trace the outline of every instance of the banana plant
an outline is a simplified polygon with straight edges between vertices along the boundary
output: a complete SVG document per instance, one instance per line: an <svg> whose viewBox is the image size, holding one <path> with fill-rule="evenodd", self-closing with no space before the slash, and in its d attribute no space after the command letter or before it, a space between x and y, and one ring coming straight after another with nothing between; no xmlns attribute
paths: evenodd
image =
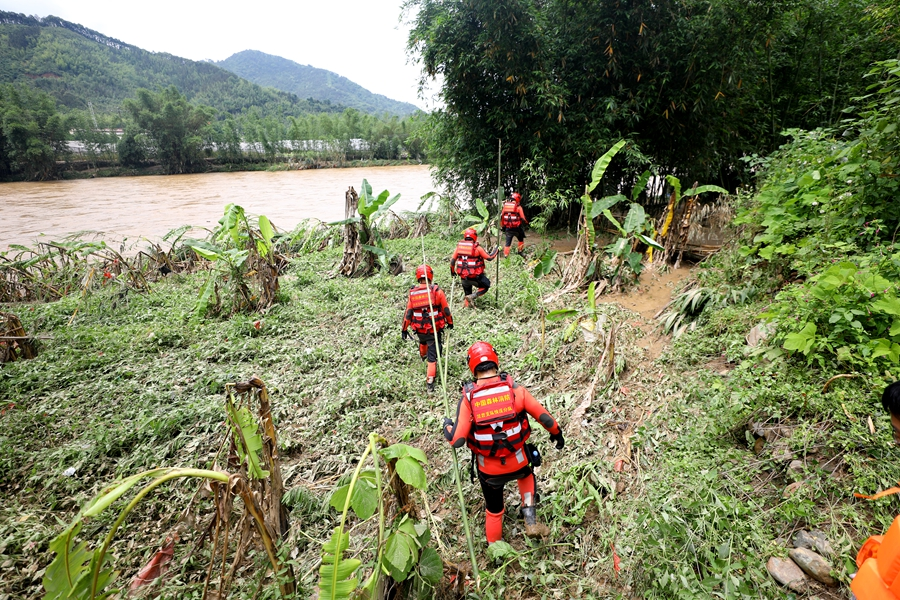
<svg viewBox="0 0 900 600"><path fill-rule="evenodd" d="M369 442L348 483L337 488L332 494L328 504L341 512L339 526L334 529L331 539L323 546L321 566L319 570L319 599L335 600L356 597L358 587L363 596L369 598L383 597L385 587L381 576L386 573L397 583L413 578L415 585L434 587L443 575L443 568L439 554L427 545L430 540L430 531L426 523L418 521L402 511L402 501L408 498L408 486L422 491L428 486L423 466L428 461L422 450L402 444L387 445L386 440L375 432L369 435ZM375 561L372 573L361 586L358 571L362 564L360 560L343 556L349 548L349 532L344 531L351 508L360 520L366 520L378 513L378 533L374 550ZM387 503L381 469L382 460L388 476L387 483L394 491L401 509L390 531L386 532ZM363 468L370 455L372 459L372 468Z"/></svg>
<svg viewBox="0 0 900 600"><path fill-rule="evenodd" d="M383 271L390 271L391 262L396 258L386 247L376 224L401 197L399 193L391 197L388 190L384 190L377 197L373 193L373 189L366 178L362 180L357 207L358 216L354 216L338 221L328 223L329 226L339 226L353 223L360 226L359 240L362 248L374 255Z"/></svg>
<svg viewBox="0 0 900 600"><path fill-rule="evenodd" d="M219 285L226 283L233 289L232 313L246 308L255 309L265 308L273 302L278 283L274 244L275 230L268 218L262 214L257 220L258 229L253 227L243 208L238 205L231 203L226 206L218 227L208 240L186 239L184 244L202 258L211 261L214 265L201 289L194 307L194 316L201 318L212 312L218 312L221 302L217 292ZM256 292L251 291L246 278L253 275L257 278L258 288Z"/></svg>
<svg viewBox="0 0 900 600"><path fill-rule="evenodd" d="M276 485L274 479L255 484L244 475L245 468L250 477L269 477L269 472L260 469L258 452L264 445L259 425L246 407L235 408L230 390L225 408L233 425L226 435L239 449L238 454L244 468L237 474L216 470L165 467L149 470L113 482L87 503L63 532L50 543L49 548L55 555L43 578L45 597L50 600L93 600L106 598L120 591L111 587L119 573L109 565L115 560L107 553L117 532L137 506L161 485L173 480L198 480L211 482L219 507L216 513L226 528L229 522L238 523L227 516L234 505L233 496L242 498L246 518L254 525L273 569L279 576L279 586L283 597L291 597L296 587L291 570L280 560L273 535L279 527L268 520L262 508L267 501L281 508L281 497L266 497ZM84 524L95 519L149 478L147 482L120 511L102 543L90 552L86 541L75 542ZM260 414L264 424L271 424L271 415L264 384L255 378L246 384L236 384L240 390L258 389L260 403ZM213 543L212 556L218 553L218 535ZM268 453L266 459L271 465L276 459ZM271 431L267 430L267 436L274 436L274 425ZM222 587L227 590L228 582L222 581Z"/></svg>
<svg viewBox="0 0 900 600"><path fill-rule="evenodd" d="M567 326L563 333L563 340L568 341L574 338L576 331L580 328L586 341L591 342L598 340L598 331L602 329L606 318L600 315L597 309L596 298L596 282L592 281L588 287L586 305L580 309L572 307L551 311L546 316L546 320L556 321L574 317L576 318Z"/></svg>
<svg viewBox="0 0 900 600"><path fill-rule="evenodd" d="M490 226L490 217L488 209L482 199L478 198L475 201L475 208L478 216L469 214L463 219L463 223L474 228L479 235L483 235L488 231L488 236L497 234L496 228ZM489 240L485 243L490 243Z"/></svg>

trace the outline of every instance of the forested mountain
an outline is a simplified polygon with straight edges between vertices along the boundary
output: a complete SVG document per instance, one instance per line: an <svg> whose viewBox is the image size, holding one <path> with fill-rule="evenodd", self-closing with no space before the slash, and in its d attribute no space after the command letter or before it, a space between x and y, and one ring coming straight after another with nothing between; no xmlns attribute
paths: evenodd
<svg viewBox="0 0 900 600"><path fill-rule="evenodd" d="M287 59L254 50L245 50L215 64L259 85L272 87L301 97L341 104L371 114L391 113L401 116L411 114L419 110L415 105L394 100L372 92L342 76L327 70L299 64Z"/></svg>
<svg viewBox="0 0 900 600"><path fill-rule="evenodd" d="M192 102L207 105L226 113L240 114L255 106L262 115L282 117L321 112L340 112L345 108L328 101L302 99L294 94L261 87L211 63L194 61L164 53L152 53L70 22L51 16L40 19L19 14L0 11L0 82L25 84L48 93L64 107L87 110L90 101L97 112L117 113L124 99L133 96L138 88L154 89L174 85Z"/></svg>

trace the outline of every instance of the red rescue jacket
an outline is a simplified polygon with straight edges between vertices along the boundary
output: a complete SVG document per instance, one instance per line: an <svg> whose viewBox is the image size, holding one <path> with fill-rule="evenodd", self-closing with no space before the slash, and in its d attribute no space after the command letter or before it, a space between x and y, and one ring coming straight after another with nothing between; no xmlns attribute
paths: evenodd
<svg viewBox="0 0 900 600"><path fill-rule="evenodd" d="M866 541L858 553L856 561L859 569L850 586L851 590L858 600L897 600L900 596L900 517L897 517L888 529L884 536L873 536Z"/></svg>
<svg viewBox="0 0 900 600"><path fill-rule="evenodd" d="M428 285L424 284L418 284L410 289L402 330L412 329L415 333L424 334L433 333L433 327L435 324L439 332L448 324L452 324L452 316L444 292L435 284ZM434 325L432 321L432 315L434 319Z"/></svg>
<svg viewBox="0 0 900 600"><path fill-rule="evenodd" d="M455 273L464 279L473 279L484 273L485 264L484 259L484 252L479 245L475 242L467 240L459 241L451 262L451 272L455 269Z"/></svg>
<svg viewBox="0 0 900 600"><path fill-rule="evenodd" d="M501 227L505 229L515 229L521 227L524 221L527 223L524 218L521 207L514 200L507 200L502 204L501 219Z"/></svg>
<svg viewBox="0 0 900 600"><path fill-rule="evenodd" d="M500 375L465 385L458 407L456 423L451 430L445 429L445 437L456 449L466 444L475 454L479 470L488 475L500 475L514 472L528 465L529 461L523 446L531 433L528 415L538 420L553 436L560 432L559 425L540 403L524 388L515 384L509 374Z"/></svg>

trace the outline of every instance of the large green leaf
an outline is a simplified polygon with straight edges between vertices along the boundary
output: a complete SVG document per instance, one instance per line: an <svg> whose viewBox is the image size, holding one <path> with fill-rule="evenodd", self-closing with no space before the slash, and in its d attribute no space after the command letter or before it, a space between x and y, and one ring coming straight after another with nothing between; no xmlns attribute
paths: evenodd
<svg viewBox="0 0 900 600"><path fill-rule="evenodd" d="M512 557L518 554L516 550L511 545L506 542L500 540L489 545L488 550L488 554L491 559L497 561L508 557Z"/></svg>
<svg viewBox="0 0 900 600"><path fill-rule="evenodd" d="M645 244L657 250L664 250L665 248L658 242L652 238L646 235L641 234L637 234L637 238L639 239Z"/></svg>
<svg viewBox="0 0 900 600"><path fill-rule="evenodd" d="M485 204L480 198L477 198L475 203L476 209L482 220L486 221L489 217L489 213Z"/></svg>
<svg viewBox="0 0 900 600"><path fill-rule="evenodd" d="M632 191L632 200L636 201L639 196L644 190L649 181L651 176L651 172L649 170L645 170L638 179Z"/></svg>
<svg viewBox="0 0 900 600"><path fill-rule="evenodd" d="M623 226L626 233L636 233L641 232L645 225L647 218L645 210L640 204L632 203L624 221Z"/></svg>
<svg viewBox="0 0 900 600"><path fill-rule="evenodd" d="M344 554L349 546L349 534L342 531L340 527L336 527L329 541L323 546L322 563L319 570L319 600L329 600L348 599L358 585L358 581L356 577L349 578L359 567L361 563L356 559L345 559Z"/></svg>
<svg viewBox="0 0 900 600"><path fill-rule="evenodd" d="M611 208L620 201L627 201L627 199L624 195L618 194L619 195L608 196L594 202L590 211L590 218L593 219L601 215L606 210Z"/></svg>
<svg viewBox="0 0 900 600"><path fill-rule="evenodd" d="M241 461L247 464L248 473L252 478L261 479L269 476L269 471L262 469L259 453L262 449L263 443L256 419L247 407L243 406L238 408L229 400L226 404L226 409L230 417L237 451ZM243 443L246 442L246 449Z"/></svg>
<svg viewBox="0 0 900 600"><path fill-rule="evenodd" d="M399 193L387 200L382 203L371 217L372 221L375 221L388 211L393 204L395 204L400 198L402 194ZM388 194L387 190L382 194Z"/></svg>
<svg viewBox="0 0 900 600"><path fill-rule="evenodd" d="M870 308L875 312L888 314L889 315L900 316L900 300L894 296L885 294L870 304Z"/></svg>
<svg viewBox="0 0 900 600"><path fill-rule="evenodd" d="M418 571L421 578L433 587L441 580L443 574L443 567L441 559L437 552L431 548L423 548L418 565Z"/></svg>
<svg viewBox="0 0 900 600"><path fill-rule="evenodd" d="M223 257L224 250L221 248L206 241L189 239L185 241L185 245L192 249L199 257L212 261L216 261Z"/></svg>
<svg viewBox="0 0 900 600"><path fill-rule="evenodd" d="M401 443L397 443L385 448L380 451L381 455L386 459L397 459L408 456L413 458L420 462L420 463L427 464L427 458L425 454L422 450Z"/></svg>
<svg viewBox="0 0 900 600"><path fill-rule="evenodd" d="M597 160L592 171L591 181L586 190L590 194L597 186L605 173L612 159L626 144L626 140L622 139L614 145L603 155Z"/></svg>
<svg viewBox="0 0 900 600"><path fill-rule="evenodd" d="M629 252L627 258L630 266L633 272L637 275L641 274L642 268L642 254L638 252Z"/></svg>
<svg viewBox="0 0 900 600"><path fill-rule="evenodd" d="M70 598L78 581L87 574L92 554L86 550L86 542L82 542L76 545L74 539L81 529L81 523L79 522L55 538L49 545L50 552L55 553L55 557L45 572L43 579L43 585L46 593L45 598L52 600Z"/></svg>
<svg viewBox="0 0 900 600"><path fill-rule="evenodd" d="M417 551L417 547L415 543L407 533L400 531L396 531L388 537L385 545L385 549L383 559L392 578L396 581L404 581L408 575L415 562Z"/></svg>
<svg viewBox="0 0 900 600"><path fill-rule="evenodd" d="M194 308L194 316L201 317L205 316L208 310L215 292L215 288L219 273L215 270L211 270L206 281L201 289L200 294Z"/></svg>
<svg viewBox="0 0 900 600"><path fill-rule="evenodd" d="M265 215L260 215L258 221L261 234L265 242L265 252L260 252L261 255L266 257L272 248L272 243L275 233L274 229L269 220Z"/></svg>
<svg viewBox="0 0 900 600"><path fill-rule="evenodd" d="M697 195L708 192L714 192L726 195L728 195L729 192L725 189L719 186L713 185L705 185L690 189L684 192L683 196L688 197Z"/></svg>
<svg viewBox="0 0 900 600"><path fill-rule="evenodd" d="M681 183L679 178L675 176L671 175L667 175L666 178L667 182L674 188L675 194L675 206L680 202L682 196L681 193Z"/></svg>
<svg viewBox="0 0 900 600"><path fill-rule="evenodd" d="M602 211L604 216L611 222L622 235L626 235L627 233L623 227L619 222L612 214L610 210L606 209L606 210Z"/></svg>
<svg viewBox="0 0 900 600"><path fill-rule="evenodd" d="M397 473L404 482L418 489L425 489L427 485L426 477L423 469L420 463L412 457L407 456L396 460L395 467Z"/></svg>
<svg viewBox="0 0 900 600"><path fill-rule="evenodd" d="M814 323L808 321L799 332L791 333L787 335L783 344L783 348L787 350L796 350L801 352L805 355L809 353L815 340L817 327Z"/></svg>
<svg viewBox="0 0 900 600"><path fill-rule="evenodd" d="M241 246L240 234L239 229L240 225L240 221L244 219L244 209L238 205L231 203L225 206L224 216L222 223L224 228L230 235L235 246Z"/></svg>

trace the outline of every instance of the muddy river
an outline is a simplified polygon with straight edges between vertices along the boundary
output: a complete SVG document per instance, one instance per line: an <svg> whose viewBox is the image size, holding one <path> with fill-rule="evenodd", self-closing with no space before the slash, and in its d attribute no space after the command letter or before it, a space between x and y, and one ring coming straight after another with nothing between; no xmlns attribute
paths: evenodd
<svg viewBox="0 0 900 600"><path fill-rule="evenodd" d="M395 211L416 210L422 195L437 188L432 180L429 166L406 166L267 172L216 173L170 176L115 177L66 181L10 183L0 184L0 250L6 250L9 244L32 244L35 239L58 239L77 232L91 232L83 237L133 241L141 236L156 238L181 225L213 227L221 216L226 203L238 203L250 214L264 214L280 229L291 229L301 220L308 218L330 221L344 219L344 193L351 184L358 190L363 179L367 179L376 194L387 188L392 194L401 193L401 198L394 206Z"/></svg>

